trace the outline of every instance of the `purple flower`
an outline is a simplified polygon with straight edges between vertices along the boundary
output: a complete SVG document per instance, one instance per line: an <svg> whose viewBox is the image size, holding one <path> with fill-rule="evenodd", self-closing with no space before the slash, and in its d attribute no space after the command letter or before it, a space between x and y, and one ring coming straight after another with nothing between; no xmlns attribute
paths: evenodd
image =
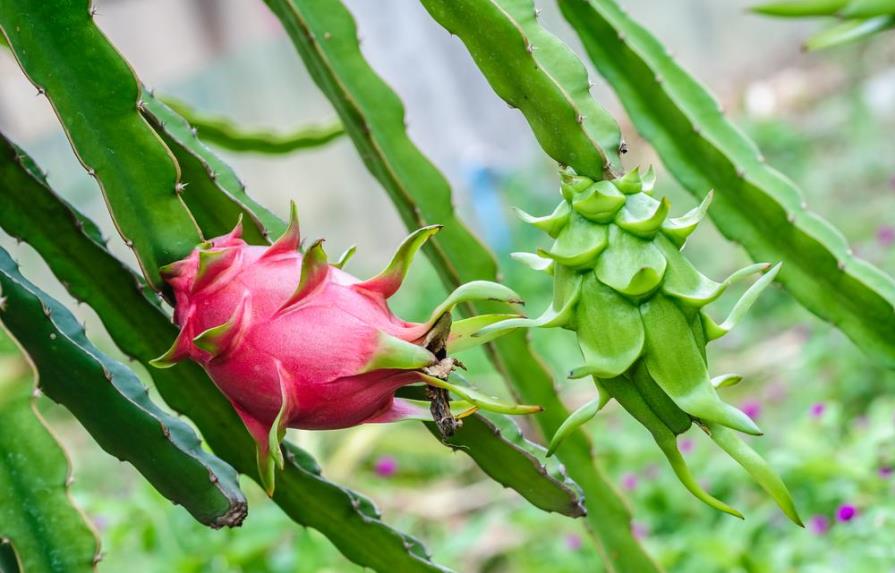
<svg viewBox="0 0 895 573"><path fill-rule="evenodd" d="M101 515L93 516L93 523L96 529L100 533L104 533L109 524L109 522L107 518Z"/></svg>
<svg viewBox="0 0 895 573"><path fill-rule="evenodd" d="M841 504L837 510L836 517L839 522L846 522L850 521L857 516L857 509L854 505L848 504Z"/></svg>
<svg viewBox="0 0 895 573"><path fill-rule="evenodd" d="M692 440L688 438L685 438L679 441L678 447L679 451L683 454L688 454L692 452L694 448L694 444Z"/></svg>
<svg viewBox="0 0 895 573"><path fill-rule="evenodd" d="M881 466L878 470L878 474L880 478L886 479L892 477L893 473L895 473L895 469L891 466Z"/></svg>
<svg viewBox="0 0 895 573"><path fill-rule="evenodd" d="M884 247L888 247L895 243L895 227L884 225L877 230L876 237L877 241L880 245Z"/></svg>
<svg viewBox="0 0 895 573"><path fill-rule="evenodd" d="M582 545L582 541L581 537L575 534L569 534L565 536L565 542L566 548L572 551L577 551L581 549Z"/></svg>
<svg viewBox="0 0 895 573"><path fill-rule="evenodd" d="M631 526L631 531L633 536L637 539L644 539L648 535L648 531L647 527L643 524L639 523L635 521L632 521Z"/></svg>
<svg viewBox="0 0 895 573"><path fill-rule="evenodd" d="M741 408L744 413L752 419L755 420L760 416L762 407L758 401L752 400L748 400L742 404Z"/></svg>
<svg viewBox="0 0 895 573"><path fill-rule="evenodd" d="M825 403L819 402L812 405L810 409L810 415L815 418L819 418L824 414L826 407Z"/></svg>
<svg viewBox="0 0 895 573"><path fill-rule="evenodd" d="M827 533L830 524L829 520L826 516L818 514L811 517L809 521L809 528L812 533L816 535L823 535Z"/></svg>
<svg viewBox="0 0 895 573"><path fill-rule="evenodd" d="M397 472L398 466L397 460L391 456L382 456L375 461L374 470L378 476L386 478L393 476Z"/></svg>
<svg viewBox="0 0 895 573"><path fill-rule="evenodd" d="M635 473L626 473L622 478L621 482L623 489L630 491L636 489L638 483L638 479Z"/></svg>
<svg viewBox="0 0 895 573"><path fill-rule="evenodd" d="M661 474L661 469L658 464L652 463L647 466L643 471L643 477L648 480L654 480L658 478Z"/></svg>

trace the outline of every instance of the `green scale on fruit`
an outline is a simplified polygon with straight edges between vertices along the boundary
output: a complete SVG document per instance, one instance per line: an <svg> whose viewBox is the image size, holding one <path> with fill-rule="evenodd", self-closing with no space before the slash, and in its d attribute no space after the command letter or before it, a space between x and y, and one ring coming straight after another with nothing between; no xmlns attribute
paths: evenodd
<svg viewBox="0 0 895 573"><path fill-rule="evenodd" d="M794 523L801 524L788 490L769 465L738 437L737 432L760 436L761 431L749 416L721 399L717 389L738 382L740 378L727 374L713 379L708 372L705 344L726 334L776 276L781 265L755 264L736 272L723 282L715 282L700 273L680 250L709 208L711 192L700 206L679 217L669 217L669 201L652 197L655 175L651 169L643 173L636 169L617 179L594 181L567 168L562 171L562 200L552 213L539 218L520 211L520 218L549 234L555 241L549 249L539 249L537 253L514 253L514 258L554 277L553 303L539 318L513 318L486 326L476 334L486 337L510 328L559 327L575 331L584 362L569 373L570 379L593 378L598 396L571 414L551 439L550 454L558 448L565 436L594 417L612 398L649 430L684 486L703 502L740 518L740 513L704 491L690 471L677 448L676 437L697 424L765 489ZM752 275L761 275L734 306L727 318L718 324L704 309L718 298L731 283Z"/></svg>

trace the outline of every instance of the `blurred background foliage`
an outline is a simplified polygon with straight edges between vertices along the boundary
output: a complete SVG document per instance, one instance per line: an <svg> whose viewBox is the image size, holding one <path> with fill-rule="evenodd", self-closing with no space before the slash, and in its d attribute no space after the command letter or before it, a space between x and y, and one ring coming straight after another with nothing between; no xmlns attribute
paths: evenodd
<svg viewBox="0 0 895 573"><path fill-rule="evenodd" d="M649 434L612 405L588 427L600 456L633 505L636 532L659 561L673 572L895 572L895 373L876 366L836 330L811 316L779 289L771 289L741 328L709 349L719 370L744 374L745 382L727 392L766 429L766 437L751 442L783 475L808 523L805 530L793 528L730 460L712 453L703 435L693 430L680 444L704 485L748 515L744 522L707 509L684 490L661 459ZM890 35L818 55L800 55L799 42L812 23L775 22L744 14L745 3L690 0L665 5L639 0L625 4L719 95L734 119L758 142L770 162L801 184L810 205L845 232L857 253L890 273L895 272L895 44ZM405 100L412 136L451 179L461 213L498 254L506 283L521 293L534 310L545 306L551 290L547 279L509 260L509 252L542 246L540 234L516 221L510 206L545 213L556 201L555 168L542 156L523 122L492 94L459 45L434 25L414 2L348 2L359 20L365 53ZM424 539L438 561L463 572L601 571L601 564L576 522L539 511L489 480L466 458L436 445L422 425L400 424L327 432L293 432L291 438L315 454L329 477L373 497L389 522ZM150 85L208 112L283 131L333 116L305 73L274 20L261 3L121 0L97 2L99 23ZM312 531L297 532L254 484L243 480L252 505L241 530L211 531L194 522L185 511L166 502L130 468L105 455L59 407L41 399L40 408L74 460L74 496L100 532L106 555L100 572L264 573L354 571L323 537ZM290 198L299 201L306 235L326 235L332 253L357 242L364 253L348 269L361 276L377 271L404 233L391 206L343 139L318 150L282 158L221 153L244 178L252 195L283 214ZM114 232L93 181L77 166L44 98L37 98L6 53L0 54L0 125L48 168L53 186L103 224L117 255L133 260ZM688 244L691 259L716 279L747 263L747 258L706 224ZM445 295L431 267L420 257L394 305L401 317L418 320ZM573 338L557 331L534 331L534 342L561 382L578 357ZM604 87L595 92L616 113L628 142L627 166L658 163ZM0 244L11 248L28 275L46 285L53 279L33 251L0 233ZM505 391L479 353L463 357L476 383L496 393ZM8 340L0 340L0 377L27 376L26 365ZM660 171L658 193L669 195L677 214L695 203ZM569 381L560 385L565 402L573 407L590 398L592 388ZM91 310L78 307L92 337L106 350L115 352ZM553 6L545 3L545 24L578 48ZM49 293L71 303L58 283ZM740 295L734 288L721 301Z"/></svg>

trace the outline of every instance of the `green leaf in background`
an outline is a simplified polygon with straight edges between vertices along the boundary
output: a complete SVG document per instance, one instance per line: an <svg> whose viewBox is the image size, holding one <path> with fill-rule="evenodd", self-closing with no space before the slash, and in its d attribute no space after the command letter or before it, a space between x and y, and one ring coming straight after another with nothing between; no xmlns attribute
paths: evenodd
<svg viewBox="0 0 895 573"><path fill-rule="evenodd" d="M848 4L848 0L788 0L781 2L773 2L754 6L749 9L753 12L781 17L831 16Z"/></svg>
<svg viewBox="0 0 895 573"><path fill-rule="evenodd" d="M138 112L139 85L127 63L108 41L93 21L89 0L0 0L0 25L19 64L40 92L46 94L54 108L79 159L101 187L117 227L125 241L134 251L148 281L156 290L162 287L159 267L185 256L201 239L198 228L179 196L178 168L167 148Z"/></svg>
<svg viewBox="0 0 895 573"><path fill-rule="evenodd" d="M276 132L264 130L248 130L236 125L227 118L202 114L184 103L170 98L162 98L165 104L186 120L196 130L196 134L202 141L230 151L243 152L253 152L265 154L284 154L303 149L313 149L324 145L342 136L345 132L340 123L336 122L303 127L290 132Z"/></svg>
<svg viewBox="0 0 895 573"><path fill-rule="evenodd" d="M247 514L246 503L233 469L202 449L200 440L186 423L164 412L150 400L147 389L130 369L106 356L88 341L80 324L66 308L21 276L14 262L5 250L0 249L0 283L5 297L5 308L0 315L0 319L30 358L38 376L38 388L73 414L103 449L120 459L134 465L159 492L189 510L197 520L213 527L240 525Z"/></svg>
<svg viewBox="0 0 895 573"><path fill-rule="evenodd" d="M854 255L841 233L806 207L799 188L766 163L754 143L725 118L717 101L672 58L664 46L622 11L612 0L558 0L561 11L580 37L594 65L614 89L639 132L650 141L673 176L691 193L701 199L713 188L716 197L708 212L724 236L743 245L754 261L783 261L779 280L805 308L844 331L862 350L891 366L895 364L895 282L890 276Z"/></svg>
<svg viewBox="0 0 895 573"><path fill-rule="evenodd" d="M45 425L35 408L33 385L5 367L0 373L0 493L0 573L17 573L21 572L34 573L88 573L95 570L94 564L99 560L99 542L85 517L73 503L69 495L70 467L64 451Z"/></svg>
<svg viewBox="0 0 895 573"><path fill-rule="evenodd" d="M882 31L895 27L895 2L891 0L790 0L761 4L751 7L751 11L765 15L784 18L799 18L825 16L836 16L840 20L812 36L803 44L806 51L816 51L862 40Z"/></svg>
<svg viewBox="0 0 895 573"><path fill-rule="evenodd" d="M835 24L815 34L805 41L804 48L809 51L815 51L859 41L874 35L878 32L895 28L895 14L864 19L846 20Z"/></svg>
<svg viewBox="0 0 895 573"><path fill-rule="evenodd" d="M315 82L333 105L368 168L384 187L410 231L428 224L442 223L446 228L428 244L434 246L426 252L448 289L470 280L495 280L497 272L493 257L456 217L451 204L450 184L409 139L404 122L404 108L397 96L374 71L361 53L353 17L341 3L317 0L265 0L286 30ZM591 455L592 445L583 432L575 432L560 448L558 455L571 477L584 491L588 511L587 521L598 549L611 570L646 572L659 570L632 534L630 512L624 500ZM552 435L569 414L554 390L552 377L540 359L534 355L523 333L511 333L488 346L489 358L511 384L521 400L545 407L535 418L543 434ZM480 305L483 312L508 312L505 306Z"/></svg>
<svg viewBox="0 0 895 573"><path fill-rule="evenodd" d="M56 197L41 177L21 167L34 165L25 155L21 163L11 162L29 177L15 179L15 185L0 185L0 192L8 195L14 191L28 198L13 209L0 209L0 225L10 233L30 243L42 256L59 279L75 297L94 308L118 348L145 366L165 351L177 334L177 329L140 286L140 279L105 249L88 230L96 228ZM274 500L295 522L319 530L347 557L358 564L381 571L443 571L440 567L430 562L418 541L391 528L374 516L371 505L356 494L324 479L312 457L293 446L289 446L285 469L277 475L277 492ZM254 442L231 405L197 364L185 362L168 369L149 368L160 394L170 407L190 417L215 452L239 471L258 481ZM13 205L5 196L0 206ZM9 161L16 156L5 153L1 156ZM4 168L7 177L13 171Z"/></svg>

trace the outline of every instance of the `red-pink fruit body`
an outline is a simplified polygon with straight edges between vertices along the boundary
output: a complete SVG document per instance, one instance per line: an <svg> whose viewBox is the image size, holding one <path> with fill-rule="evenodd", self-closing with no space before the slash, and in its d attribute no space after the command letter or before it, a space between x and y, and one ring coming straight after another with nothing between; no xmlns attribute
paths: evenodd
<svg viewBox="0 0 895 573"><path fill-rule="evenodd" d="M279 445L287 427L310 429L338 429L370 422L386 422L425 415L426 410L395 398L397 388L422 381L459 390L474 407L480 407L476 394L445 382L455 363L444 354L446 344L449 350L450 309L460 302L485 298L518 303L518 296L502 285L479 280L460 286L437 308L426 323L408 323L392 314L386 300L399 289L415 252L441 227L425 227L407 237L384 272L363 282L327 262L320 240L301 254L297 217L294 209L288 230L271 246L250 246L242 240L240 224L229 234L201 244L184 259L165 267L162 273L175 295L175 321L182 329L170 350L153 363L162 368L188 358L200 363L235 408L258 445L260 476L269 493L273 488L273 463L284 464ZM487 341L493 337L471 338L481 319L495 321L487 315L459 326L453 344L464 348ZM516 414L487 399L480 406Z"/></svg>
<svg viewBox="0 0 895 573"><path fill-rule="evenodd" d="M182 328L177 342L163 360L171 362L189 357L203 365L222 392L228 397L263 450L267 448L269 431L283 408L280 424L284 427L315 429L345 428L367 422L393 421L408 413L408 407L395 401L394 394L399 387L421 380L415 370L439 361L420 344L429 327L400 320L389 310L386 300L397 288L404 273L398 272L363 282L321 260L307 263L297 249L298 233L288 234L271 247L248 246L237 231L214 239L164 271L176 299L175 322ZM306 256L319 257L323 251L317 242Z"/></svg>

